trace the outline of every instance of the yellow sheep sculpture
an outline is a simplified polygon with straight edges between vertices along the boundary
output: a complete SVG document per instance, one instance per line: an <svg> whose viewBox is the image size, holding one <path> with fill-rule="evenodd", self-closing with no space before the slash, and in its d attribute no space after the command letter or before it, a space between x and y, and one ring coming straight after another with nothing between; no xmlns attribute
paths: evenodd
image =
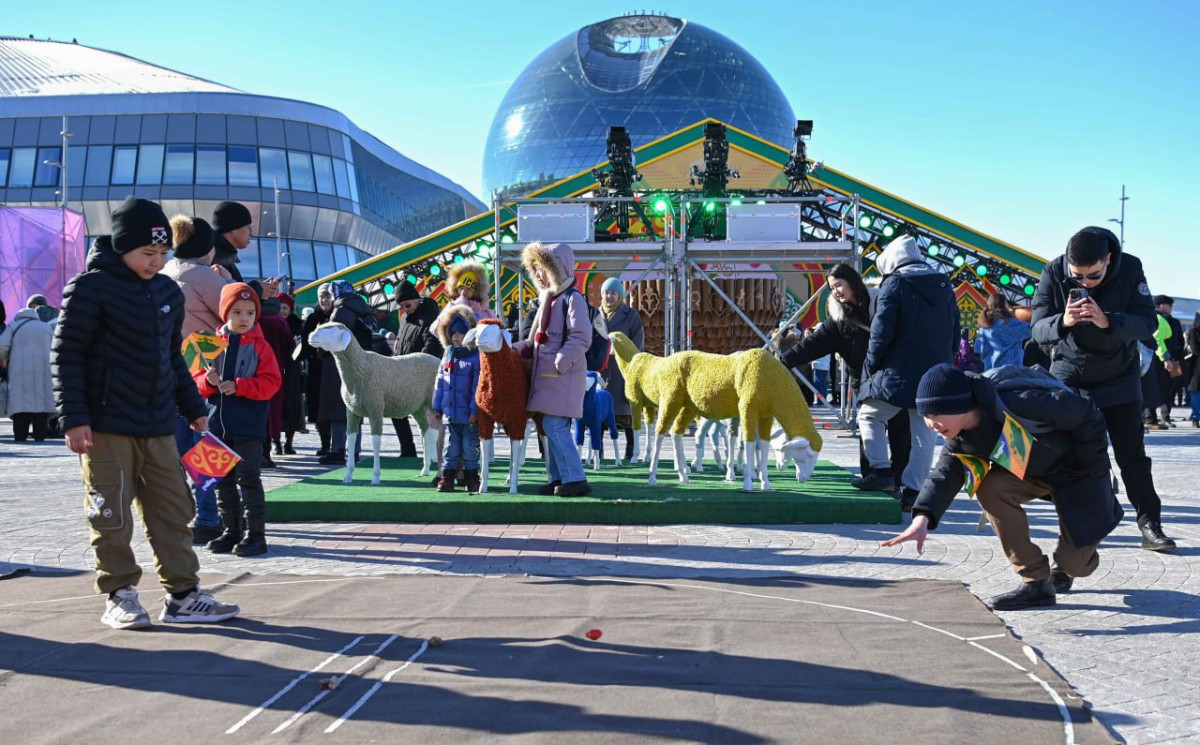
<svg viewBox="0 0 1200 745"><path fill-rule="evenodd" d="M614 355L624 377L635 428L640 426L644 412L657 412L656 425L657 438L651 456L649 485L656 485L659 453L668 429L672 435L677 473L681 482L688 483L688 465L683 452L682 436L691 423L700 417L720 420L738 418L745 448L744 491L752 490L752 479L757 474L761 490L769 491L769 451L774 421L779 421L788 438L781 449L795 460L797 479L802 482L810 477L823 444L794 376L773 356L762 348L724 356L692 351L676 353L664 358L638 351L629 338L620 332L611 333Z"/></svg>

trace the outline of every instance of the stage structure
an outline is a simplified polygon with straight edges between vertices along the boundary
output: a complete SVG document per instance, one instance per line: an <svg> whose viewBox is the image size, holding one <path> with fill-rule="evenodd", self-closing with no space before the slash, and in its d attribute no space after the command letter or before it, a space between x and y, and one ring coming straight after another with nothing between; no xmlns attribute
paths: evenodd
<svg viewBox="0 0 1200 745"><path fill-rule="evenodd" d="M604 163L518 199L493 202L493 210L391 250L321 280L342 279L352 283L382 316L394 318L396 285L406 281L440 302L447 267L471 258L494 266L493 300L502 319L516 327L533 290L519 269L519 251L531 240L559 240L576 246L578 287L598 306L600 285L609 275L621 278L647 326L647 348L661 353L694 348L721 353L772 344L775 331L793 321L806 328L825 318L824 274L834 262L855 264L866 276L879 275L874 262L887 242L903 234L914 238L929 264L952 277L967 326L977 314L981 298L998 291L1020 306L1029 302L1045 260L809 159L805 142L812 133L812 122L797 121L794 146L789 151L710 118L634 150L628 144L628 132L609 131ZM318 281L298 290L298 303L313 305Z"/></svg>

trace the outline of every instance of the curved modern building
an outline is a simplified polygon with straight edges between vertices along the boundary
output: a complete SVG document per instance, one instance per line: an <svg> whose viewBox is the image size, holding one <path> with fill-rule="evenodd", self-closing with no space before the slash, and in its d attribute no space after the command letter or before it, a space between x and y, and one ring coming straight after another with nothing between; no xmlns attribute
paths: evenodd
<svg viewBox="0 0 1200 745"><path fill-rule="evenodd" d="M492 122L486 146L483 176L486 193L523 194L606 161L605 142L609 126L625 125L636 148L710 116L783 147L792 147L795 120L790 102L764 67L742 47L711 29L686 20L660 15L628 15L589 25L561 39L533 60L509 89Z"/></svg>
<svg viewBox="0 0 1200 745"><path fill-rule="evenodd" d="M130 194L160 202L169 216L181 213L208 218L219 201L232 199L247 204L255 218L253 246L239 253L247 278L286 273L302 284L484 211L484 205L460 186L389 147L333 109L301 101L250 94L116 53L71 43L0 37L0 205L58 207L64 172L68 207L84 214L88 236L108 233L110 211ZM63 158L64 122L68 145Z"/></svg>

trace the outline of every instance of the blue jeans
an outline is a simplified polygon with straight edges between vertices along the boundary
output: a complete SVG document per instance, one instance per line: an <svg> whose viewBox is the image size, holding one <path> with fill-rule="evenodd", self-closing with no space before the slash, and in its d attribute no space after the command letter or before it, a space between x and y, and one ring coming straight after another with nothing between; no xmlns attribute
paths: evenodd
<svg viewBox="0 0 1200 745"><path fill-rule="evenodd" d="M823 399L828 396L828 386L829 370L819 369L813 368L813 382L814 386Z"/></svg>
<svg viewBox="0 0 1200 745"><path fill-rule="evenodd" d="M219 527L220 523L215 490L198 490L189 483L194 498L196 502L196 511L195 524L210 527ZM175 438L180 457L199 441L200 435L190 429L190 425L183 416L177 414Z"/></svg>
<svg viewBox="0 0 1200 745"><path fill-rule="evenodd" d="M546 461L551 482L557 481L564 484L577 482L586 480L579 454L571 429L573 420L566 417L546 415L543 420L543 426L546 436Z"/></svg>
<svg viewBox="0 0 1200 745"><path fill-rule="evenodd" d="M1189 391L1191 410L1191 420L1195 421L1200 420L1200 391Z"/></svg>
<svg viewBox="0 0 1200 745"><path fill-rule="evenodd" d="M458 462L461 457L466 470L477 470L480 465L480 440L477 426L473 424L462 423L460 424L445 424L446 440L442 466L444 472L452 475L458 469Z"/></svg>

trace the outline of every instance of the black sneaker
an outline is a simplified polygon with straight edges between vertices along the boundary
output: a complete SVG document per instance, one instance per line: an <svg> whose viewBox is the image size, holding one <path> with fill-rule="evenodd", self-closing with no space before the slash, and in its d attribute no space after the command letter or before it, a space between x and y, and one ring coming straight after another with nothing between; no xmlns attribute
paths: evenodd
<svg viewBox="0 0 1200 745"><path fill-rule="evenodd" d="M1053 566L1051 573L1051 580L1057 594L1064 594L1071 590L1074 578L1057 566Z"/></svg>
<svg viewBox="0 0 1200 745"><path fill-rule="evenodd" d="M1149 520L1143 525L1139 525L1142 536L1142 540L1141 547L1146 550L1155 551L1166 551L1173 550L1177 547L1176 542L1165 535L1160 522L1156 520Z"/></svg>
<svg viewBox="0 0 1200 745"><path fill-rule="evenodd" d="M899 499L901 503L902 512L907 513L911 513L920 492L911 488L903 487L900 492Z"/></svg>
<svg viewBox="0 0 1200 745"><path fill-rule="evenodd" d="M890 493L895 492L895 485L891 469L880 469L878 470L873 470L868 476L857 478L851 481L851 485L855 488L866 491L880 491Z"/></svg>
<svg viewBox="0 0 1200 745"><path fill-rule="evenodd" d="M319 465L346 465L346 454L344 450L333 451L318 460Z"/></svg>
<svg viewBox="0 0 1200 745"><path fill-rule="evenodd" d="M241 542L233 547L233 552L236 556L245 557L258 556L267 553L268 547L264 533L252 532L248 532Z"/></svg>
<svg viewBox="0 0 1200 745"><path fill-rule="evenodd" d="M197 524L192 526L193 538L193 545L205 545L219 537L223 532L223 528L221 525L211 526Z"/></svg>
<svg viewBox="0 0 1200 745"><path fill-rule="evenodd" d="M1056 594L1055 587L1050 578L1028 582L1023 582L1020 587L1013 591L990 598L985 604L992 610L1020 610L1030 608L1052 606L1056 604Z"/></svg>
<svg viewBox="0 0 1200 745"><path fill-rule="evenodd" d="M591 494L592 489L588 481L582 480L583 481L570 482L561 484L555 489L554 494L559 497L565 498L586 496Z"/></svg>
<svg viewBox="0 0 1200 745"><path fill-rule="evenodd" d="M556 489L561 485L562 481L553 481L538 487L537 491L538 495L551 496L556 494Z"/></svg>

